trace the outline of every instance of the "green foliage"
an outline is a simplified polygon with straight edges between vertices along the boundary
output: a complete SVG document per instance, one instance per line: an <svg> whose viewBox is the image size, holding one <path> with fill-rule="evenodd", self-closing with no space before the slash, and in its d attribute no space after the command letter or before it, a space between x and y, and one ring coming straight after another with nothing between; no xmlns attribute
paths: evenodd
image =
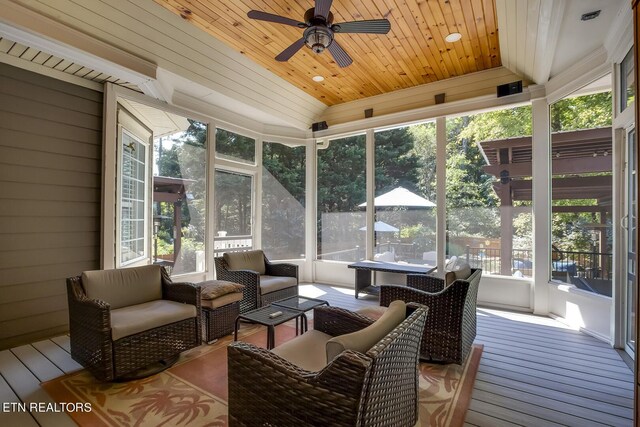
<svg viewBox="0 0 640 427"><path fill-rule="evenodd" d="M436 154L436 128L434 122L428 122L409 127L410 136L413 141L412 153L418 160L418 166L415 171L417 175L417 185L419 189L419 193L423 193L424 197L431 201L436 201L436 165L437 161Z"/></svg>
<svg viewBox="0 0 640 427"><path fill-rule="evenodd" d="M220 171L216 171L215 176L215 187L214 192L215 196L216 222L216 231L222 230L227 231L230 236L251 235L251 218L252 206L251 202L252 188L252 176Z"/></svg>
<svg viewBox="0 0 640 427"><path fill-rule="evenodd" d="M193 246L203 246L205 239L206 179L206 151L207 125L190 119L190 125L186 131L172 135L170 139L162 138L154 144L157 173L160 176L183 179L186 191L181 200L181 213L182 221L180 225L181 236L174 236L174 204L167 202L154 202L154 216L160 217L160 225L156 241L158 255L169 255L174 253L174 239L181 237L181 263L188 257L189 265L182 264L182 271L193 271L195 267L195 252L189 248Z"/></svg>
<svg viewBox="0 0 640 427"><path fill-rule="evenodd" d="M263 143L262 220L262 248L270 259L295 259L305 252L305 196L306 146L292 147L277 143Z"/></svg>
<svg viewBox="0 0 640 427"><path fill-rule="evenodd" d="M602 127L611 126L612 120L612 92L602 92L578 97L565 98L557 102L551 106L551 128L553 132L598 128Z"/></svg>
<svg viewBox="0 0 640 427"><path fill-rule="evenodd" d="M415 143L410 127L402 127L379 132L375 132L375 186L377 195L385 193L401 186L413 192L417 192L418 172L418 158L413 150Z"/></svg>
<svg viewBox="0 0 640 427"><path fill-rule="evenodd" d="M238 160L247 161L251 163L255 163L255 140L251 138L218 128L216 130L216 153L222 157Z"/></svg>
<svg viewBox="0 0 640 427"><path fill-rule="evenodd" d="M476 142L493 140L530 135L532 134L532 115L530 106L518 107L488 112L469 116L467 125L462 128L458 134L458 138Z"/></svg>
<svg viewBox="0 0 640 427"><path fill-rule="evenodd" d="M269 143L265 142L263 145L263 169L270 174L299 202L304 205L305 201L305 193L306 147L302 146L298 147L291 147L277 143Z"/></svg>
<svg viewBox="0 0 640 427"><path fill-rule="evenodd" d="M365 135L358 135L329 142L329 148L318 150L317 189L318 212L350 212L359 210L358 205L366 200L366 182L365 169L366 165L365 148Z"/></svg>

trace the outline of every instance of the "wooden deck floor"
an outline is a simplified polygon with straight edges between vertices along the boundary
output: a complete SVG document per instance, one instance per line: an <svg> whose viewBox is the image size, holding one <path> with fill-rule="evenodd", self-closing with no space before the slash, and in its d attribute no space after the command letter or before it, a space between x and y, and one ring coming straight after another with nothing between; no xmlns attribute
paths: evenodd
<svg viewBox="0 0 640 427"><path fill-rule="evenodd" d="M478 342L484 344L484 350L466 422L467 426L574 426L632 426L633 374L618 354L606 344L585 334L570 329L553 319L525 314L478 308ZM70 357L68 337L63 336L0 352L0 402L53 402L38 384L80 368ZM352 289L310 284L301 286L301 294L326 299L333 305L353 309L368 305L377 305L376 297L365 296L355 301ZM64 414L51 412L42 413L3 412L0 406L0 426L70 426L75 424Z"/></svg>

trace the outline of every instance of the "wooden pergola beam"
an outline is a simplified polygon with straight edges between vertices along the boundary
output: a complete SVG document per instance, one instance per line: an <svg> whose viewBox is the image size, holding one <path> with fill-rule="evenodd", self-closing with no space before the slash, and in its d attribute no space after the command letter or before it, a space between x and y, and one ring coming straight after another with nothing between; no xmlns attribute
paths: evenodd
<svg viewBox="0 0 640 427"><path fill-rule="evenodd" d="M566 144L572 144L578 142L586 144L597 142L611 142L612 138L612 131L610 126L601 128L552 133L551 138L553 148ZM531 147L532 136L519 137L496 140L488 141L483 141L479 143L483 149L518 148L519 147Z"/></svg>
<svg viewBox="0 0 640 427"><path fill-rule="evenodd" d="M599 156L597 157L586 157L570 159L552 159L552 171L554 175L567 174L574 174L598 172L612 172L612 156ZM506 176L501 172L506 171L508 177L515 178L528 177L532 176L532 162L516 163L492 165L483 166L484 171L497 177Z"/></svg>
<svg viewBox="0 0 640 427"><path fill-rule="evenodd" d="M598 213L605 212L608 210L602 206L594 205L596 206L552 206L552 212L557 213Z"/></svg>

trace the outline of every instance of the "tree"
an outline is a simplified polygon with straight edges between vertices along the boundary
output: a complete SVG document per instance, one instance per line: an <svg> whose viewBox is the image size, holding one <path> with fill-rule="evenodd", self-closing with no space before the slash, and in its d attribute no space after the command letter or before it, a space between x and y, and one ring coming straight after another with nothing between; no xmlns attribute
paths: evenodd
<svg viewBox="0 0 640 427"><path fill-rule="evenodd" d="M231 158L235 160L241 160L248 161L252 163L255 162L255 139L241 135L217 127L216 132L216 154L222 157Z"/></svg>
<svg viewBox="0 0 640 427"><path fill-rule="evenodd" d="M418 192L418 175L417 171L418 167L418 158L413 151L415 143L413 135L409 127L401 127L375 133L375 186L377 195L385 193L401 186L413 192Z"/></svg>
<svg viewBox="0 0 640 427"><path fill-rule="evenodd" d="M262 247L271 259L297 258L305 252L305 204L306 146L292 147L277 143L264 142L263 146L262 219Z"/></svg>
<svg viewBox="0 0 640 427"><path fill-rule="evenodd" d="M568 131L572 130L597 128L611 126L612 120L612 91L574 97L570 97L560 100L551 106L551 128L552 132Z"/></svg>
<svg viewBox="0 0 640 427"><path fill-rule="evenodd" d="M420 191L428 200L436 201L436 166L437 162L436 151L436 128L434 122L429 122L411 126L409 129L413 142L412 154L418 159L418 166L416 169L418 176L417 181L417 185Z"/></svg>

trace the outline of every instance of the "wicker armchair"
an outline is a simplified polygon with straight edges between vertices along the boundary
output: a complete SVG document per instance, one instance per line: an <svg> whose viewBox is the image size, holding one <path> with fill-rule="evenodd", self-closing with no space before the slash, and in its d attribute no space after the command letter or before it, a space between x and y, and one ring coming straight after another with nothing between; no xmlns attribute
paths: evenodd
<svg viewBox="0 0 640 427"><path fill-rule="evenodd" d="M415 306L406 308L408 316L365 353L349 350L345 350L317 372L305 370L268 350L247 343L235 342L228 346L229 421L231 426L265 425L290 426L364 426L368 427L387 426L407 427L415 425L418 419L418 359L419 345L423 332L427 310L424 306ZM314 329L334 337L360 330L372 323L371 319L346 310L334 307L319 307L314 310Z"/></svg>
<svg viewBox="0 0 640 427"><path fill-rule="evenodd" d="M243 313L269 304L274 301L298 295L298 265L283 263L271 263L261 250L242 252L226 253L221 257L214 257L217 279L238 283L244 285L243 298L240 303L240 312Z"/></svg>
<svg viewBox="0 0 640 427"><path fill-rule="evenodd" d="M482 269L472 269L472 274L465 280L457 280L446 287L444 280L430 275L407 275L407 286L393 285L382 285L380 289L380 306L388 306L393 300L399 300L415 302L429 307L429 314L424 331L424 336L421 344L420 357L424 361L462 364L470 353L471 347L476 336L476 308L478 287L482 273Z"/></svg>
<svg viewBox="0 0 640 427"><path fill-rule="evenodd" d="M188 283L173 283L164 269L155 265L116 270L88 271L79 276L67 279L71 355L73 359L89 370L99 380L110 381L128 376L135 371L155 363L175 357L181 352L200 345L201 340L200 317L200 288Z"/></svg>

